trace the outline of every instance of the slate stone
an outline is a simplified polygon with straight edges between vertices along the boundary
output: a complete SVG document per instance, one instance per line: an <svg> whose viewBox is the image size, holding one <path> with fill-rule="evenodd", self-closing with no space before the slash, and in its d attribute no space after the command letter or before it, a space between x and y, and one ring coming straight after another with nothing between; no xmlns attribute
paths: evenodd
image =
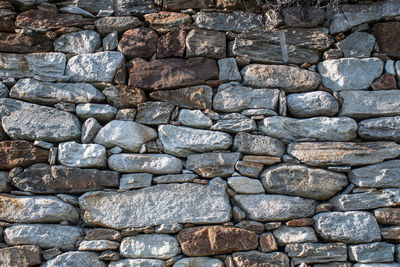
<svg viewBox="0 0 400 267"><path fill-rule="evenodd" d="M400 173L400 160L392 160L360 168L352 169L348 175L349 179L352 183L358 187L362 187L387 188L393 188L400 187L398 180Z"/></svg>
<svg viewBox="0 0 400 267"><path fill-rule="evenodd" d="M11 189L10 184L11 179L10 179L8 171L0 171L0 192L6 192L10 190Z"/></svg>
<svg viewBox="0 0 400 267"><path fill-rule="evenodd" d="M276 239L277 243L281 246L293 243L309 243L318 242L318 239L312 227L294 227L282 226L274 230L273 229L273 234Z"/></svg>
<svg viewBox="0 0 400 267"><path fill-rule="evenodd" d="M213 125L212 125L210 129L214 130L223 131L225 132L234 134L240 132L249 132L254 131L258 128L254 120L247 117L238 113L232 113L226 115L220 116L220 119Z"/></svg>
<svg viewBox="0 0 400 267"><path fill-rule="evenodd" d="M144 15L144 17L145 21L149 23L149 27L155 30L160 33L165 33L177 30L182 26L191 23L191 16L188 14L180 13L176 12L160 11L160 12L148 14Z"/></svg>
<svg viewBox="0 0 400 267"><path fill-rule="evenodd" d="M250 251L248 252L237 252L232 254L233 262L238 266L258 266L265 267L269 266L284 267L289 267L290 261L286 254L281 252L263 253L256 251Z"/></svg>
<svg viewBox="0 0 400 267"><path fill-rule="evenodd" d="M183 57L184 55L185 50L186 46L186 42L185 44L187 33L182 29L178 30L177 30L169 32L159 38L157 42L157 58L179 57Z"/></svg>
<svg viewBox="0 0 400 267"><path fill-rule="evenodd" d="M139 27L141 28L131 29L124 32L118 44L118 50L128 58L140 57L145 59L149 58L156 52L158 36L156 32L151 29L144 27Z"/></svg>
<svg viewBox="0 0 400 267"><path fill-rule="evenodd" d="M0 249L0 265L9 267L32 266L42 263L41 262L40 248L38 246L30 245L24 245L18 246L8 247Z"/></svg>
<svg viewBox="0 0 400 267"><path fill-rule="evenodd" d="M109 51L116 50L118 45L118 33L119 32L115 31L111 33L110 33L104 38L103 38L102 42L102 46L104 51Z"/></svg>
<svg viewBox="0 0 400 267"><path fill-rule="evenodd" d="M241 175L254 178L258 178L260 174L263 169L264 165L262 163L258 163L242 161L238 161L235 165L235 168Z"/></svg>
<svg viewBox="0 0 400 267"><path fill-rule="evenodd" d="M138 27L142 25L142 22L137 17L129 16L125 16L117 17L119 16L113 17L106 17L97 19L94 24L95 24L97 30L100 34L104 36L115 31L119 33L124 32L127 30L132 29Z"/></svg>
<svg viewBox="0 0 400 267"><path fill-rule="evenodd" d="M400 27L400 22L387 22L383 23L378 23L373 26L372 30L377 39L377 42L379 46L379 50L384 53L391 57L396 57L396 58L400 57L400 45L398 45L399 41Z"/></svg>
<svg viewBox="0 0 400 267"><path fill-rule="evenodd" d="M304 27L306 28L311 27L315 27L324 23L325 17L325 10L321 8L312 8L308 10L300 6L294 6L292 7L287 7L282 9L282 13L284 24L289 27Z"/></svg>
<svg viewBox="0 0 400 267"><path fill-rule="evenodd" d="M236 163L239 159L240 153L204 153L202 154L196 154L188 155L186 163L186 169L192 170L196 173L205 178L222 177L227 177L231 175L234 171L234 167Z"/></svg>
<svg viewBox="0 0 400 267"><path fill-rule="evenodd" d="M395 245L384 242L375 242L375 243L355 245L352 245L348 247L349 256L349 260L358 262L367 263L374 262L372 263L383 262L394 262L394 257Z"/></svg>
<svg viewBox="0 0 400 267"><path fill-rule="evenodd" d="M186 41L186 57L200 57L215 58L217 59L226 57L226 38L223 32L203 30L199 29L193 29L187 34Z"/></svg>
<svg viewBox="0 0 400 267"><path fill-rule="evenodd" d="M109 265L109 267L125 267L129 266L148 267L166 267L165 261L157 259L123 259L125 260L115 261L111 261Z"/></svg>
<svg viewBox="0 0 400 267"><path fill-rule="evenodd" d="M213 6L213 1L207 0L206 1L198 0L187 1L183 0L166 0L164 1L163 2L163 9L177 11L187 9L197 9L206 8L209 6Z"/></svg>
<svg viewBox="0 0 400 267"><path fill-rule="evenodd" d="M245 177L237 176L233 176L235 177L229 177L227 181L227 183L231 189L232 188L236 193L241 194L256 194L265 193L264 189L260 180L256 179L252 179Z"/></svg>
<svg viewBox="0 0 400 267"><path fill-rule="evenodd" d="M90 167L95 168L105 168L107 159L106 154L106 149L104 146L96 144L81 144L73 141L71 142L60 143L58 147L58 159L61 164L70 167L77 167L86 168Z"/></svg>
<svg viewBox="0 0 400 267"><path fill-rule="evenodd" d="M390 227L381 227L381 231L382 237L383 240L388 242L397 243L397 245L400 241L400 227L398 226L392 226Z"/></svg>
<svg viewBox="0 0 400 267"><path fill-rule="evenodd" d="M375 37L372 35L365 32L354 32L338 43L338 47L343 53L345 57L358 58L363 58L370 57L371 52L375 44Z"/></svg>
<svg viewBox="0 0 400 267"><path fill-rule="evenodd" d="M97 14L98 12L103 10L112 11L118 16L122 15L123 16L127 16L131 15L151 13L156 11L153 1L147 0L119 0L114 4L107 0L76 0L73 4L92 13Z"/></svg>
<svg viewBox="0 0 400 267"><path fill-rule="evenodd" d="M240 132L235 136L233 149L243 154L260 155L265 155L281 157L285 151L285 147L283 143L276 139L268 136L254 135L249 134Z"/></svg>
<svg viewBox="0 0 400 267"><path fill-rule="evenodd" d="M207 129L208 128L212 125L212 120L199 110L198 110L181 109L179 113L178 120L182 125L195 128Z"/></svg>
<svg viewBox="0 0 400 267"><path fill-rule="evenodd" d="M395 117L384 117L369 119L364 120L359 122L358 135L364 140L370 140L374 141L376 140L389 141L400 142L400 132L397 130L400 126L400 115Z"/></svg>
<svg viewBox="0 0 400 267"><path fill-rule="evenodd" d="M235 58L225 58L218 60L219 74L219 80L226 82L235 81L240 82L242 78L241 77Z"/></svg>
<svg viewBox="0 0 400 267"><path fill-rule="evenodd" d="M121 85L117 85L115 86L110 86L105 88L102 92L106 97L109 104L113 105L115 107L120 109L125 108L130 108L137 107L137 105L146 101L146 96L143 90L139 88L129 86Z"/></svg>
<svg viewBox="0 0 400 267"><path fill-rule="evenodd" d="M132 173L130 174L125 174L121 176L120 183L120 189L134 189L146 187L151 186L152 178L153 174L143 173Z"/></svg>
<svg viewBox="0 0 400 267"><path fill-rule="evenodd" d="M49 260L41 265L41 267L73 267L86 266L105 267L106 265L104 262L98 259L98 254L93 252L92 252L69 251L71 252L66 252L56 257Z"/></svg>
<svg viewBox="0 0 400 267"><path fill-rule="evenodd" d="M329 263L335 261L343 261L347 260L347 248L346 244L342 243L331 243L327 244L317 243L305 243L303 244L289 244L285 247L285 251L292 260L294 264L306 263L307 264L320 263L324 263L323 267L324 266L328 266Z"/></svg>
<svg viewBox="0 0 400 267"><path fill-rule="evenodd" d="M136 117L136 122L145 124L150 125L154 125L165 124L169 123L171 115L175 108L175 106L171 104L163 102L157 102L147 101L149 102L140 103L137 107L138 111Z"/></svg>
<svg viewBox="0 0 400 267"><path fill-rule="evenodd" d="M65 34L56 39L53 44L54 46L54 51L66 53L80 54L93 53L101 46L101 38L99 34L95 31L91 30L86 30L84 31L74 32Z"/></svg>
<svg viewBox="0 0 400 267"><path fill-rule="evenodd" d="M59 9L60 13L65 13L69 14L82 15L84 17L92 18L96 18L96 16L95 16L89 12L83 9L76 6L66 6L68 7L63 7Z"/></svg>
<svg viewBox="0 0 400 267"><path fill-rule="evenodd" d="M89 118L83 123L82 127L81 142L85 144L91 143L100 129L102 128L101 124L94 118Z"/></svg>
<svg viewBox="0 0 400 267"><path fill-rule="evenodd" d="M166 175L158 176L153 178L153 183L157 184L174 183L182 183L191 182L195 179L198 178L198 175L194 174L168 174L170 175Z"/></svg>
<svg viewBox="0 0 400 267"><path fill-rule="evenodd" d="M84 104L78 104L75 111L77 116L82 119L85 120L89 118L94 118L100 122L103 123L107 123L115 118L117 112L117 108L107 104L101 104L88 103Z"/></svg>
<svg viewBox="0 0 400 267"><path fill-rule="evenodd" d="M22 34L18 34L14 33L10 33L0 32L0 52L15 53L31 53L48 52L52 50L52 43L49 38L44 35L39 34L35 33ZM0 19L1 28L4 22Z"/></svg>
<svg viewBox="0 0 400 267"><path fill-rule="evenodd" d="M33 164L41 162L47 162L49 155L48 150L42 149L36 146L29 142L22 140L9 140L5 141L0 141L0 170L10 170L16 167L27 167Z"/></svg>
<svg viewBox="0 0 400 267"><path fill-rule="evenodd" d="M288 109L290 113L293 117L300 118L307 118L321 116L333 116L337 113L339 109L339 105L335 98L330 94L326 92L322 91L313 91L315 92L310 92L290 94L286 96Z"/></svg>

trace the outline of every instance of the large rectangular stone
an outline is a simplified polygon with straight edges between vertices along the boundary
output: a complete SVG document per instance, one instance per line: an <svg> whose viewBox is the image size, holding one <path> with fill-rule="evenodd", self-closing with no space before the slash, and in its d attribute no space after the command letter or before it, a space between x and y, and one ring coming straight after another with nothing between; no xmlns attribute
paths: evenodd
<svg viewBox="0 0 400 267"><path fill-rule="evenodd" d="M305 243L303 244L289 244L285 247L285 251L292 259L294 264L297 265L301 263L325 263L335 261L347 261L347 246L343 243L333 243L329 244L313 243Z"/></svg>

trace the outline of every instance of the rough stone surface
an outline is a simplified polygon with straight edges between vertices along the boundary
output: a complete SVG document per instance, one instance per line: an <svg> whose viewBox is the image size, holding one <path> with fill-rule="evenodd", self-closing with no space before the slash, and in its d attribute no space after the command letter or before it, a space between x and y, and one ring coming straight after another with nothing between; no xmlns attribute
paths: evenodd
<svg viewBox="0 0 400 267"><path fill-rule="evenodd" d="M266 267L270 266L283 267L289 267L290 260L285 253L279 252L267 253L263 253L256 251L251 251L247 252L237 252L232 255L234 263L238 266L255 266Z"/></svg>
<svg viewBox="0 0 400 267"><path fill-rule="evenodd" d="M74 141L68 142L59 144L58 149L58 159L61 164L70 167L79 167L86 168L91 167L96 168L102 168L106 167L106 150L103 146L95 144L80 144Z"/></svg>
<svg viewBox="0 0 400 267"><path fill-rule="evenodd" d="M111 3L107 0L76 0L74 4L75 5L92 13L96 14L102 10L114 12L117 16L120 15L125 16L138 14L138 15L142 14L151 13L156 11L153 1L147 0L133 0L129 1L125 0L118 0L115 4Z"/></svg>
<svg viewBox="0 0 400 267"><path fill-rule="evenodd" d="M219 80L223 81L224 82L235 81L240 82L242 78L241 77L235 58L226 58L218 60L219 74Z"/></svg>
<svg viewBox="0 0 400 267"><path fill-rule="evenodd" d="M400 56L400 49L399 40L400 26L400 22L387 22L385 23L379 23L374 25L373 30L375 36L376 36L380 51L384 52L389 56L399 58Z"/></svg>
<svg viewBox="0 0 400 267"><path fill-rule="evenodd" d="M122 53L128 58L138 57L145 58L145 59L149 58L156 52L158 36L156 32L148 28L142 27L141 28L131 29L125 32L119 42L118 46L118 50Z"/></svg>
<svg viewBox="0 0 400 267"><path fill-rule="evenodd" d="M326 263L322 266L327 266L328 262L339 261L343 261L347 260L347 246L343 243L332 243L328 244L316 243L305 243L303 244L289 244L285 247L285 251L289 257L291 257L294 263L295 264L306 263Z"/></svg>
<svg viewBox="0 0 400 267"><path fill-rule="evenodd" d="M221 32L214 31L210 31L198 29L194 29L189 32L186 38L186 57L200 57L217 58L222 58L226 56L226 43L225 34Z"/></svg>
<svg viewBox="0 0 400 267"><path fill-rule="evenodd" d="M101 39L100 35L96 31L90 30L84 30L86 31L81 31L73 33L68 33L63 35L57 39L54 43L54 50L58 52L78 54L82 54L91 53L95 52L101 45Z"/></svg>
<svg viewBox="0 0 400 267"><path fill-rule="evenodd" d="M144 173L134 173L130 174L123 174L120 180L120 189L134 189L146 187L151 186L152 176L152 174Z"/></svg>
<svg viewBox="0 0 400 267"><path fill-rule="evenodd" d="M169 122L171 115L175 108L175 106L171 104L163 102L154 102L150 101L144 103L138 104L138 111L136 117L136 122L149 125L153 125L166 124Z"/></svg>
<svg viewBox="0 0 400 267"><path fill-rule="evenodd" d="M354 32L347 37L343 40L338 43L338 47L343 53L345 57L358 58L362 58L369 57L373 48L375 44L375 38L373 35L363 32Z"/></svg>
<svg viewBox="0 0 400 267"><path fill-rule="evenodd" d="M104 267L106 266L104 262L99 260L98 258L98 254L93 252L84 252L73 251L69 252L66 252L52 259L41 265L41 267L72 267L87 266L100 267Z"/></svg>
<svg viewBox="0 0 400 267"><path fill-rule="evenodd" d="M285 25L292 27L315 27L323 23L325 17L325 13L324 9L320 9L318 8L309 10L305 10L301 7L287 7L282 10L282 14Z"/></svg>
<svg viewBox="0 0 400 267"><path fill-rule="evenodd" d="M109 265L109 267L128 267L132 266L145 267L166 267L166 265L164 261L163 260L155 259L123 259L125 260L115 261L111 261Z"/></svg>
<svg viewBox="0 0 400 267"><path fill-rule="evenodd" d="M136 17L128 17L126 16L120 17L116 16L118 17L107 17L101 18L95 21L95 25L100 34L104 36L115 31L120 32L118 33L123 32L130 29L138 27L142 25L142 22Z"/></svg>
<svg viewBox="0 0 400 267"><path fill-rule="evenodd" d="M277 229L273 230L273 234L275 237L277 242L280 246L289 244L294 243L318 242L318 239L312 227L294 227L282 226Z"/></svg>
<svg viewBox="0 0 400 267"><path fill-rule="evenodd" d="M359 122L359 126L358 133L361 138L365 140L376 140L391 141L400 142L400 133L398 129L400 126L400 116L394 117L384 117L362 120L364 121Z"/></svg>
<svg viewBox="0 0 400 267"><path fill-rule="evenodd" d="M192 170L201 176L206 178L221 177L227 177L231 175L234 171L234 167L236 163L239 159L240 153L204 153L202 154L193 154L188 156L186 163L186 169Z"/></svg>
<svg viewBox="0 0 400 267"><path fill-rule="evenodd" d="M236 176L228 178L227 183L236 193L241 194L256 194L265 193L264 189L261 182L257 179L252 179L245 177Z"/></svg>
<svg viewBox="0 0 400 267"><path fill-rule="evenodd" d="M222 261L218 259L209 257L187 257L189 258L184 258L179 260L175 263L174 263L173 267L199 267L203 266L216 267L223 267L224 265Z"/></svg>
<svg viewBox="0 0 400 267"><path fill-rule="evenodd" d="M232 133L232 134L240 132L250 132L256 130L257 128L255 121L239 113L231 113L233 114L229 114L221 116L220 115L220 120L217 121L211 128L212 130L216 130L223 131L228 133Z"/></svg>
<svg viewBox="0 0 400 267"><path fill-rule="evenodd" d="M178 120L182 125L190 127L207 129L208 128L212 125L212 120L199 110L198 110L181 109L179 113Z"/></svg>
<svg viewBox="0 0 400 267"><path fill-rule="evenodd" d="M137 107L137 105L146 101L146 96L143 90L139 88L122 85L115 86L110 86L101 92L106 96L108 103L112 105L117 108L132 108Z"/></svg>
<svg viewBox="0 0 400 267"><path fill-rule="evenodd" d="M355 245L348 246L349 258L352 262L353 261L365 263L374 262L372 263L383 262L390 262L394 261L394 253L395 247L391 244L383 242L377 242L375 243Z"/></svg>
<svg viewBox="0 0 400 267"><path fill-rule="evenodd" d="M400 223L400 209L398 208L380 208L382 209L378 209L374 210L374 215L378 223L384 225L399 225Z"/></svg>
<svg viewBox="0 0 400 267"><path fill-rule="evenodd" d="M233 149L243 154L260 155L278 156L279 157L283 155L285 150L284 144L278 140L274 138L268 137L270 136L253 135L246 133L241 132L235 136Z"/></svg>
<svg viewBox="0 0 400 267"><path fill-rule="evenodd" d="M317 91L313 92L307 92L303 93L291 94L287 96L287 105L291 115L297 118L307 118L321 116L334 116L338 112L339 108L338 102L336 100L332 95L326 92L322 91Z"/></svg>
<svg viewBox="0 0 400 267"><path fill-rule="evenodd" d="M371 165L365 167L353 169L348 176L350 181L354 184L359 187L366 187L385 188L400 187L398 180L400 169L400 160L393 160L389 161L386 161L382 163Z"/></svg>
<svg viewBox="0 0 400 267"><path fill-rule="evenodd" d="M186 46L186 42L185 44L187 34L184 30L180 29L181 30L176 30L168 33L160 37L157 42L157 58L179 57L183 57L184 55L185 50Z"/></svg>
<svg viewBox="0 0 400 267"><path fill-rule="evenodd" d="M81 142L85 144L91 143L100 129L102 128L101 124L94 118L89 118L83 123L82 127Z"/></svg>
<svg viewBox="0 0 400 267"><path fill-rule="evenodd" d="M52 50L52 44L50 40L45 36L36 33L24 34L6 33L2 32L0 35L0 51L10 53L29 53L48 52ZM0 20L1 28L4 22Z"/></svg>
<svg viewBox="0 0 400 267"><path fill-rule="evenodd" d="M24 245L22 246L18 246L8 247L0 249L0 265L10 267L31 266L36 265L41 263L40 249L38 246L30 245Z"/></svg>
<svg viewBox="0 0 400 267"><path fill-rule="evenodd" d="M26 141L18 140L10 140L6 141L0 141L0 170L10 170L16 167L27 167L33 164L41 162L47 162L49 153L48 150L42 149L35 146L31 143Z"/></svg>
<svg viewBox="0 0 400 267"><path fill-rule="evenodd" d="M179 29L180 25L190 24L191 22L191 16L188 14L173 12L163 11L161 11L157 13L148 14L144 15L144 19L148 22L150 27L160 33L165 33Z"/></svg>
<svg viewBox="0 0 400 267"><path fill-rule="evenodd" d="M83 240L79 245L78 250L83 251L97 251L116 250L120 245L120 243L118 242L106 240L95 240L89 241Z"/></svg>

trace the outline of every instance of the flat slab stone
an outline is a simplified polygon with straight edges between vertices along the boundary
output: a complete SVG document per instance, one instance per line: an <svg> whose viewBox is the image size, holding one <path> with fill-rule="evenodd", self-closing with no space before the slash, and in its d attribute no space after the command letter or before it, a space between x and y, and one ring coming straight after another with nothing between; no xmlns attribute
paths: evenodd
<svg viewBox="0 0 400 267"><path fill-rule="evenodd" d="M306 165L315 166L354 166L367 165L381 162L388 159L393 159L400 155L400 146L392 142L369 142L363 143L341 142L306 142L302 143L292 143L287 146L287 153L296 158Z"/></svg>
<svg viewBox="0 0 400 267"><path fill-rule="evenodd" d="M190 24L191 24L191 16L188 14L180 13L176 12L160 11L160 12L148 14L144 15L144 19L149 23L149 27L155 30L160 33L166 33L171 31L178 30L181 25Z"/></svg>
<svg viewBox="0 0 400 267"><path fill-rule="evenodd" d="M367 263L390 262L394 262L394 257L395 245L384 242L375 242L375 243L355 245L352 245L348 247L349 256L349 260L358 262Z"/></svg>
<svg viewBox="0 0 400 267"><path fill-rule="evenodd" d="M239 113L232 113L230 114L222 115L218 121L213 125L212 125L210 129L213 130L221 131L233 134L241 132L251 132L256 130L257 126L254 120L243 115Z"/></svg>
<svg viewBox="0 0 400 267"><path fill-rule="evenodd" d="M284 144L280 141L274 138L268 137L270 136L253 135L246 133L240 132L235 136L233 149L243 154L260 155L265 155L281 157L285 153L285 148Z"/></svg>
<svg viewBox="0 0 400 267"><path fill-rule="evenodd" d="M151 13L156 11L153 1L147 0L129 0L131 1L123 0L119 0L114 4L107 0L74 0L74 5L95 14L102 10L112 11L118 16L128 16L130 15Z"/></svg>
<svg viewBox="0 0 400 267"><path fill-rule="evenodd" d="M231 208L229 204L229 198L226 192L226 185L221 178L216 178L207 185L203 185L191 183L179 184L163 184L126 192L122 193L110 192L101 192L87 193L81 196L79 200L81 210L84 221L90 225L100 225L118 229L133 227L151 226L163 224L190 223L220 223L229 221L231 216ZM126 214L130 214L130 216L123 216ZM176 207L172 210L171 211L171 207Z"/></svg>
<svg viewBox="0 0 400 267"><path fill-rule="evenodd" d="M197 176L199 175L190 173L188 174L174 174L158 176L153 178L153 183L157 184L176 183L187 183L191 182L195 179L199 177Z"/></svg>
<svg viewBox="0 0 400 267"><path fill-rule="evenodd" d="M384 117L369 119L364 120L359 122L358 135L364 140L370 140L374 141L376 140L389 141L400 142L400 133L398 129L400 126L400 115L395 117Z"/></svg>
<svg viewBox="0 0 400 267"><path fill-rule="evenodd" d="M147 124L148 125L153 125L166 124L170 121L171 113L175 110L175 106L171 104L163 102L158 102L148 101L138 105L138 111L135 120L139 123Z"/></svg>
<svg viewBox="0 0 400 267"><path fill-rule="evenodd" d="M125 267L129 266L148 267L166 267L165 261L157 259L123 259L125 260L116 261L112 261L109 263L109 267Z"/></svg>
<svg viewBox="0 0 400 267"><path fill-rule="evenodd" d="M73 141L71 142L60 143L58 147L58 159L61 164L70 167L77 167L86 168L90 167L95 168L105 168L107 160L106 153L106 149L104 146L96 144L81 144Z"/></svg>
<svg viewBox="0 0 400 267"><path fill-rule="evenodd" d="M374 215L378 223L382 225L399 225L400 223L400 208L382 208L374 210Z"/></svg>
<svg viewBox="0 0 400 267"><path fill-rule="evenodd" d="M186 39L186 57L200 57L215 58L217 59L226 57L226 38L224 32L213 31L198 29L193 29L187 34Z"/></svg>
<svg viewBox="0 0 400 267"><path fill-rule="evenodd" d="M132 173L130 174L125 174L121 176L120 183L120 189L134 189L151 186L152 179L153 175L152 174L144 173Z"/></svg>
<svg viewBox="0 0 400 267"><path fill-rule="evenodd" d="M316 243L305 243L303 244L289 244L285 247L285 251L292 260L294 264L307 263L327 263L322 266L327 266L328 262L339 261L347 261L347 248L346 244L342 243L332 243L328 244Z"/></svg>
<svg viewBox="0 0 400 267"><path fill-rule="evenodd" d="M41 267L53 267L64 266L73 267L86 266L105 267L106 265L104 262L98 259L98 254L93 252L92 252L91 252L69 251L71 252L66 252L56 257L49 260L41 265Z"/></svg>
<svg viewBox="0 0 400 267"><path fill-rule="evenodd" d="M290 261L286 254L281 252L263 253L256 251L249 251L247 252L237 252L232 254L233 262L238 266L260 266L265 267L269 266L284 267L290 267Z"/></svg>
<svg viewBox="0 0 400 267"><path fill-rule="evenodd" d="M78 117L84 120L91 118L94 118L102 123L106 123L114 119L118 110L118 109L110 105L106 104L85 103L87 104L78 104L76 107L75 112Z"/></svg>
<svg viewBox="0 0 400 267"><path fill-rule="evenodd" d="M180 109L179 113L178 120L182 125L195 128L207 129L208 128L212 125L212 120L202 112L199 110Z"/></svg>
<svg viewBox="0 0 400 267"><path fill-rule="evenodd" d="M53 44L54 46L54 51L65 53L82 54L90 53L94 53L101 45L101 39L100 34L95 31L91 30L82 31L70 33L65 34L56 39Z"/></svg>
<svg viewBox="0 0 400 267"><path fill-rule="evenodd" d="M374 35L376 36L380 51L385 53L391 57L400 57L400 47L398 44L399 40L400 26L400 22L387 22L385 23L379 23L374 25L373 28Z"/></svg>
<svg viewBox="0 0 400 267"><path fill-rule="evenodd" d="M276 239L277 243L281 246L293 243L301 243L314 242L318 242L318 239L312 227L289 227L284 225L274 230L273 229L273 234Z"/></svg>
<svg viewBox="0 0 400 267"><path fill-rule="evenodd" d="M8 140L0 142L0 170L10 170L16 167L27 167L33 164L41 162L47 162L49 155L48 150L42 149L36 146L29 142L21 140Z"/></svg>
<svg viewBox="0 0 400 267"><path fill-rule="evenodd" d="M398 180L400 173L400 160L391 160L380 163L360 168L352 169L348 176L350 181L358 187L363 187L386 188L393 188L400 187Z"/></svg>
<svg viewBox="0 0 400 267"><path fill-rule="evenodd" d="M115 31L120 32L118 33L123 32L130 29L138 27L142 25L142 22L137 17L129 16L116 17L112 16L114 17L106 17L97 19L94 24L95 24L96 28L100 34L104 36Z"/></svg>
<svg viewBox="0 0 400 267"><path fill-rule="evenodd" d="M49 38L44 35L39 34L35 33L25 34L16 34L13 29L13 33L3 33L5 32L0 33L0 51L10 53L29 53L48 52L52 50L52 43ZM4 25L5 21L1 21L1 24ZM12 25L14 25L14 21L12 20Z"/></svg>
<svg viewBox="0 0 400 267"><path fill-rule="evenodd" d="M97 251L116 250L120 245L120 243L118 242L107 240L91 240L89 241L85 240L79 243L79 245L78 250L83 251Z"/></svg>
<svg viewBox="0 0 400 267"><path fill-rule="evenodd" d="M206 178L221 177L227 177L231 175L235 171L234 167L236 163L239 159L240 155L239 153L204 153L202 154L193 154L188 156L186 163L186 169L192 170L201 176Z"/></svg>
<svg viewBox="0 0 400 267"><path fill-rule="evenodd" d="M298 93L287 95L287 106L289 111L293 117L300 118L305 118L321 116L334 116L338 112L339 108L338 102L336 100L332 95L326 92L322 91L316 91L312 92Z"/></svg>
<svg viewBox="0 0 400 267"><path fill-rule="evenodd" d="M31 266L36 265L41 263L41 258L40 247L33 245L25 245L19 246L8 247L0 249L0 265L10 267Z"/></svg>
<svg viewBox="0 0 400 267"><path fill-rule="evenodd" d="M227 183L231 189L232 188L236 193L241 194L256 194L265 193L264 189L260 180L256 179L252 179L245 177L237 176L233 176L235 177L229 177L227 181Z"/></svg>
<svg viewBox="0 0 400 267"><path fill-rule="evenodd" d="M309 199L305 199L298 197L293 197L278 195L259 194L257 195L235 195L233 198L238 205L246 212L248 219L264 222L282 221L310 216L314 214L314 209L316 205L316 201ZM285 206L285 209L280 208Z"/></svg>
<svg viewBox="0 0 400 267"><path fill-rule="evenodd" d="M372 35L365 32L354 32L338 43L338 47L343 53L345 57L359 58L363 58L370 57L371 52L375 44L375 37Z"/></svg>

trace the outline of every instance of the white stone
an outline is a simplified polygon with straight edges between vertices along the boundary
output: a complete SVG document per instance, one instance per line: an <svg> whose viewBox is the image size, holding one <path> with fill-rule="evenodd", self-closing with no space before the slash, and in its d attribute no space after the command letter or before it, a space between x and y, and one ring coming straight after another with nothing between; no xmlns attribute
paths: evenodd
<svg viewBox="0 0 400 267"><path fill-rule="evenodd" d="M120 189L134 189L146 187L151 186L151 183L153 175L148 173L133 173L131 174L125 174L121 176L120 183Z"/></svg>
<svg viewBox="0 0 400 267"><path fill-rule="evenodd" d="M236 193L243 194L256 194L265 193L264 189L260 180L256 179L252 179L244 177L236 176L237 177L232 177L228 178L227 183Z"/></svg>
<svg viewBox="0 0 400 267"><path fill-rule="evenodd" d="M58 159L61 164L70 167L77 167L86 168L90 167L97 168L105 168L107 160L106 153L106 149L104 146L96 144L80 144L74 141L70 142L60 143L58 147Z"/></svg>
<svg viewBox="0 0 400 267"><path fill-rule="evenodd" d="M212 124L212 120L201 112L200 110L181 109L179 113L178 120L182 125L190 127L199 128L205 129L210 127Z"/></svg>
<svg viewBox="0 0 400 267"><path fill-rule="evenodd" d="M65 34L56 39L53 43L54 51L59 52L76 54L80 54L93 53L100 47L101 43L101 39L100 35L96 31L90 30L83 30L85 31L74 32Z"/></svg>
<svg viewBox="0 0 400 267"><path fill-rule="evenodd" d="M190 257L182 259L181 259L174 263L173 267L201 267L205 266L210 267L224 267L224 265L222 261L218 259L209 257Z"/></svg>
<svg viewBox="0 0 400 267"><path fill-rule="evenodd" d="M226 58L218 60L219 76L219 80L223 81L224 82L235 81L240 82L241 80L241 75L237 66L236 59L234 58Z"/></svg>
<svg viewBox="0 0 400 267"><path fill-rule="evenodd" d="M107 240L85 240L80 243L79 244L78 250L83 251L99 251L112 250L116 250L120 245L120 243L118 242Z"/></svg>
<svg viewBox="0 0 400 267"><path fill-rule="evenodd" d="M318 239L312 227L290 227L283 225L285 226L282 226L277 229L273 230L273 234L276 239L277 243L281 246L292 243L318 242Z"/></svg>
<svg viewBox="0 0 400 267"><path fill-rule="evenodd" d="M109 267L166 267L165 261L156 259L125 259L123 260L110 262Z"/></svg>

